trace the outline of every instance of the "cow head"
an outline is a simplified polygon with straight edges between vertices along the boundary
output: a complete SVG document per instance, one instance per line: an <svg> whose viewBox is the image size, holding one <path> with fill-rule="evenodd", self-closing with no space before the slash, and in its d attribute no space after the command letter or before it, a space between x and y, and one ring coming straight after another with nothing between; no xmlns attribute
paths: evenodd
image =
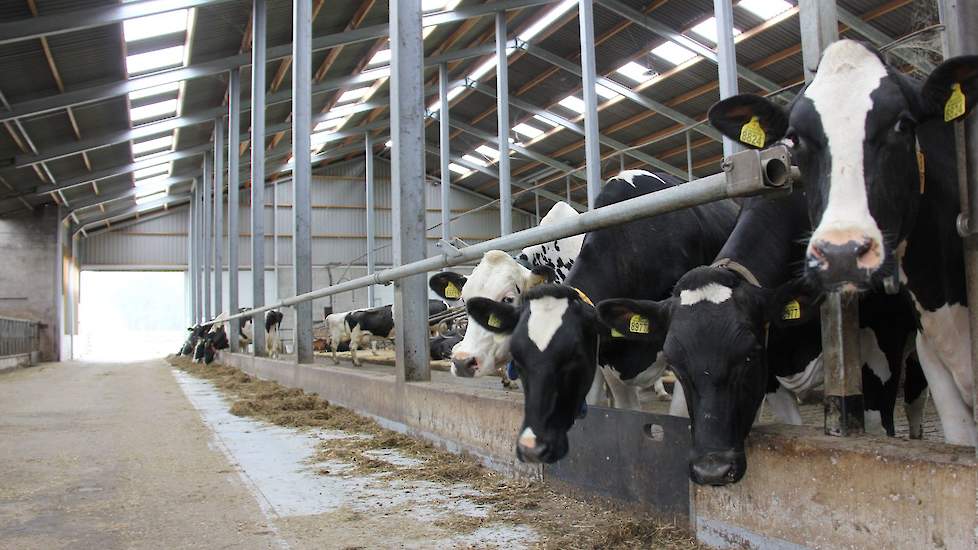
<svg viewBox="0 0 978 550"><path fill-rule="evenodd" d="M796 292L796 286L803 283L793 281L776 290L760 288L745 281L733 271L716 267L700 267L689 272L679 280L671 297L661 301L615 299L602 301L597 307L601 321L628 339L645 340L665 337L663 351L671 368L681 382L688 406L693 442L689 460L689 476L695 483L714 485L737 483L746 472L745 440L764 397L767 381L765 349L768 322L782 322L784 307L791 299L790 322L805 323L816 310L807 297Z"/></svg>
<svg viewBox="0 0 978 550"><path fill-rule="evenodd" d="M517 304L527 290L541 283L551 281L554 273L547 267L525 268L503 251L490 251L485 253L479 264L468 278L454 272L444 272L434 275L429 281L430 288L441 297L450 301L463 300L466 304L474 298L485 298L507 304ZM509 361L509 338L471 322L471 316L464 338L454 348L452 354L452 374L461 377L483 376L492 373Z"/></svg>
<svg viewBox="0 0 978 550"><path fill-rule="evenodd" d="M887 66L876 51L852 40L840 40L826 48L814 79L786 111L766 99L751 95L734 96L715 105L710 112L710 123L727 136L759 148L783 139L792 151L792 160L798 164L805 182L810 214L815 230L808 245L806 267L824 288L850 291L870 286L876 280L896 274L896 250L912 229L923 190L923 172L914 146L918 133L967 115L978 98L978 56L964 56L947 60L933 72L922 86ZM939 145L953 148L953 142Z"/></svg>
<svg viewBox="0 0 978 550"><path fill-rule="evenodd" d="M524 418L517 444L517 457L523 462L553 463L568 453L567 433L577 417L592 383L597 365L597 319L594 307L584 301L571 286L543 285L526 292L521 303L517 305L481 298L474 298L466 303L470 318L483 329L510 338L509 346L513 364L524 387Z"/></svg>

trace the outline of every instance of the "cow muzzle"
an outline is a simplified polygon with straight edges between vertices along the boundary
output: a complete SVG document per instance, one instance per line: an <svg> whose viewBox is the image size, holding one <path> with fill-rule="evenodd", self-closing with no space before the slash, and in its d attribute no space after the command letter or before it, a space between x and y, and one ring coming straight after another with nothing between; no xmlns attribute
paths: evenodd
<svg viewBox="0 0 978 550"><path fill-rule="evenodd" d="M746 471L746 462L745 455L741 452L729 450L727 451L715 451L696 455L690 460L689 467L690 478L695 483L702 485L721 486L736 483L742 478Z"/></svg>
<svg viewBox="0 0 978 550"><path fill-rule="evenodd" d="M451 370L454 376L465 378L472 378L478 368L478 358L471 356L453 355L451 363L452 365Z"/></svg>
<svg viewBox="0 0 978 550"><path fill-rule="evenodd" d="M808 247L806 264L808 271L813 273L826 288L833 289L846 284L860 286L868 283L873 273L883 265L883 244L877 239L859 232L849 231L830 231L822 234L816 233Z"/></svg>
<svg viewBox="0 0 978 550"><path fill-rule="evenodd" d="M562 434L549 442L537 437L530 428L525 428L518 439L516 449L517 458L523 463L543 463L548 464L556 462L565 456L568 451L568 443L566 434Z"/></svg>

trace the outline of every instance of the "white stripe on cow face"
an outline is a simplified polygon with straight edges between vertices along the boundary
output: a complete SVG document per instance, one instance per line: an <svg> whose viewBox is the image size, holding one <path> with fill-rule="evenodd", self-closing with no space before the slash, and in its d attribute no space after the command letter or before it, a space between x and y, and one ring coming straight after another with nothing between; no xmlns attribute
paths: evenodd
<svg viewBox="0 0 978 550"><path fill-rule="evenodd" d="M689 290L682 290L680 293L680 304L684 306L691 306L706 301L716 304L719 304L729 300L732 294L732 289L726 286L716 283L710 283L697 289Z"/></svg>
<svg viewBox="0 0 978 550"><path fill-rule="evenodd" d="M530 301L529 305L530 313L527 323L528 337L540 351L545 351L556 332L562 324L562 318L569 305L567 299L547 296Z"/></svg>
<svg viewBox="0 0 978 550"><path fill-rule="evenodd" d="M841 40L829 46L825 51L814 80L804 93L812 102L821 120L831 158L830 184L827 202L820 222L813 234L811 242L825 240L833 244L843 244L850 240L860 240L865 236L879 244L879 263L883 262L882 234L869 210L864 168L864 144L867 117L873 107L872 95L887 75L886 67L875 54L857 42Z"/></svg>

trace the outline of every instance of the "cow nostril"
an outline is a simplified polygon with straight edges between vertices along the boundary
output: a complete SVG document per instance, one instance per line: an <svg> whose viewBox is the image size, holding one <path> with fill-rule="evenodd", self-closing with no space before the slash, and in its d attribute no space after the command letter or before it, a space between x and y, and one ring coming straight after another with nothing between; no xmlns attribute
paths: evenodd
<svg viewBox="0 0 978 550"><path fill-rule="evenodd" d="M864 240L856 246L856 254L858 258L862 258L872 251L875 247L873 241L869 239Z"/></svg>

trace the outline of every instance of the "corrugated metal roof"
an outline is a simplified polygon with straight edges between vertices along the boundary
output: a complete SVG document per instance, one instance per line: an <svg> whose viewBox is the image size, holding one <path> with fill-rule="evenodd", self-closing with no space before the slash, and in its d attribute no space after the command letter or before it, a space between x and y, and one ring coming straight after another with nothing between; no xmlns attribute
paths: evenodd
<svg viewBox="0 0 978 550"><path fill-rule="evenodd" d="M49 37L49 45L67 90L82 89L124 77L122 26L116 24ZM668 72L672 65L646 52L664 39L599 5L595 10L596 55L599 72L609 73L630 59L660 72ZM237 55L250 19L250 0L240 0L199 8L191 48L192 64ZM38 40L27 40L0 46L0 74L18 74L0 83L0 89L11 104L59 94ZM739 43L738 61L781 85L801 79L800 54L771 63L769 57L798 47L798 16L792 16ZM511 93L533 105L547 109L571 92L579 93L580 77L562 70L552 71L549 65L531 55L512 55L509 70ZM702 61L639 92L698 120L717 98L715 64ZM676 127L677 123L657 113L646 117L647 108L626 100L599 112L603 132L628 145L647 142L649 137ZM73 110L83 139L125 129L129 123L126 99L120 97L78 106ZM75 135L64 110L26 119L23 124L37 148L43 151L74 141ZM650 17L680 32L712 15L711 0L657 1ZM574 64L579 64L579 34L576 15L571 11L533 42ZM491 135L496 135L495 100L479 92L466 92L452 107L452 118L466 122ZM222 105L227 85L226 74L187 81L182 102L184 113L195 113ZM555 156L560 161L575 166L583 162L582 137L564 129L531 146L534 151ZM360 5L355 2L327 2L314 22L314 37L343 31ZM906 4L874 18L870 24L894 38L924 24L913 15L918 8ZM288 43L291 39L291 0L269 0L268 46ZM348 76L365 59L375 40L345 46L324 78ZM682 133L641 149L685 170L685 138ZM91 151L87 154L94 170L131 162L128 144L119 144ZM481 17L457 37L453 50L492 41L492 17ZM116 0L37 0L40 14L111 4ZM48 163L57 180L70 179L88 171L80 155ZM177 148L193 147L211 140L211 124L180 128ZM430 55L463 26L462 22L438 27L425 44ZM721 151L717 143L708 141L693 150L694 162L706 170ZM32 169L7 170L0 173L20 188L42 184ZM873 12L888 3L882 0L840 0L840 6L858 15ZM510 16L510 32L524 28L550 6L528 8ZM495 195L496 181L478 172L459 180L462 185ZM483 142L478 137L453 130L452 153L464 154ZM25 2L0 5L0 19L31 18ZM292 107L286 103L266 108L267 125L286 122ZM369 11L360 26L387 23L386 3L378 2ZM517 156L512 167L523 179L539 172L544 166ZM734 23L745 31L762 23L757 17L735 6ZM7 131L0 131L0 157L11 157L22 152ZM452 76L466 75L483 59L469 59L450 65ZM201 161L198 156L174 162L174 173L199 169ZM128 184L127 176L104 181L99 187L116 191ZM332 93L314 95L313 108L316 113L336 95ZM245 98L250 96L250 69L241 72ZM437 175L439 161L435 155L427 155L428 172ZM437 144L437 124L429 124L425 134L432 144ZM68 192L69 201L91 192L91 185ZM510 110L513 124L531 115L515 107ZM281 63L273 60L266 69L268 86ZM368 119L370 112L356 115L346 127L355 127ZM650 1L628 0L624 3L644 12ZM313 67L316 71L328 52L313 52ZM429 67L424 71L427 83L436 83L436 71ZM616 170L617 156L603 163L603 170ZM557 178L551 189L563 195L563 178ZM491 71L481 82L494 90L494 75ZM741 91L756 91L757 87L741 79ZM291 73L286 71L280 90L289 89ZM386 83L374 96L381 101L388 92ZM242 118L242 130L249 128L250 114ZM462 5L478 5L479 0L466 0ZM555 108L562 116L573 118L569 112ZM373 117L384 120L388 115L383 111ZM545 130L549 128L537 121L531 124ZM627 79L615 77L621 83L632 85ZM356 142L355 137L336 144ZM319 165L317 173L330 169ZM548 77L534 83L542 73ZM603 154L613 153L603 145Z"/></svg>

